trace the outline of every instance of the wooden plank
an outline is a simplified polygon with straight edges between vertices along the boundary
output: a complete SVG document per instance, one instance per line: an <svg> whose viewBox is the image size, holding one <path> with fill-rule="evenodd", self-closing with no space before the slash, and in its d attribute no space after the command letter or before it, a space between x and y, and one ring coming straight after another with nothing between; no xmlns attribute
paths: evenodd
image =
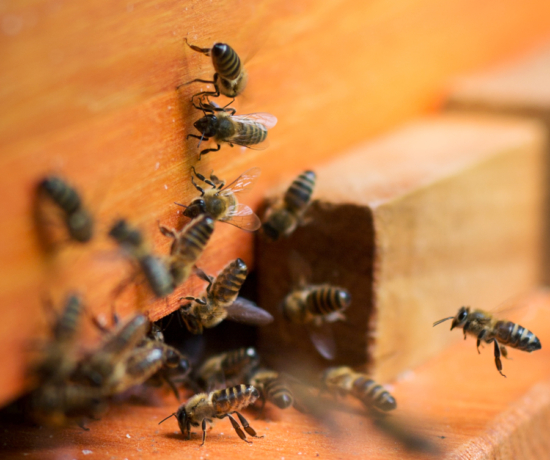
<svg viewBox="0 0 550 460"><path fill-rule="evenodd" d="M353 301L346 313L348 321L335 323L333 328L339 350L336 362L355 366L369 364L375 376L384 381L417 366L459 337L447 333L426 341L426 324L455 313L461 305L490 308L537 284L540 279L541 208L544 195L542 176L544 133L538 124L490 117L442 116L411 123L395 133L359 147L318 169L318 184L314 196L320 201L312 207L311 220L287 239L272 244L259 238L257 255L259 303L276 316L275 326L259 330L262 350L280 364L289 361L316 363L317 370L326 364L309 341L304 326L288 324L281 315L279 305L295 283L289 266L293 251L297 251L311 266L311 284L329 283L350 290Z"/></svg>
<svg viewBox="0 0 550 460"><path fill-rule="evenodd" d="M491 348L484 347L480 356L475 352L475 341L471 338L444 350L439 356L410 372L389 388L397 399L398 407L390 417L392 421L403 423L432 442L440 451L432 455L408 452L396 441L374 428L373 424L349 398L340 400L342 406L357 411L331 412L328 418L320 421L292 410L282 411L268 405L265 420L254 420L254 412L244 412L252 426L265 438L255 440L250 446L240 441L226 420L217 421L213 429L208 432L205 447L199 447L200 439L197 428L190 441L183 440L173 419L158 427L157 423L177 408L173 395L162 397L158 394L142 393L142 399L115 406L99 421L89 423L90 431L86 432L75 426L62 429L31 426L15 423L13 417L0 420L0 442L3 458L51 459L58 458L152 458L179 459L183 457L198 458L256 459L262 456L274 459L334 458L343 459L352 457L382 460L398 458L405 460L433 458L448 460L460 459L537 460L546 457L550 447L548 436L550 413L550 370L547 365L550 355L547 345L550 335L550 294L540 291L523 298L520 303L527 308L514 311L510 317L536 332L543 345L541 350L531 354L510 350L511 359L504 362L507 379L502 377L495 371ZM447 329L433 329L429 320L423 326L428 340L440 335L452 335Z"/></svg>
<svg viewBox="0 0 550 460"><path fill-rule="evenodd" d="M344 148L436 106L449 76L528 48L550 32L548 1L490 0L481 5L472 0L363 1L349 0L345 3L330 1L195 2L171 0L147 0L122 4L115 1L60 3L54 0L29 0L2 4L0 44L4 72L0 75L0 144L1 192L6 201L0 226L0 302L6 306L0 327L0 346L13 352L1 356L0 403L20 393L28 356L25 343L45 332L40 298L48 294L58 300L70 288L85 292L92 312L107 311L111 305L109 293L128 268L120 261L95 260L98 251L113 252L112 246L103 239L81 252L70 249L52 261L43 260L31 222L34 186L41 177L52 172L63 174L80 188L96 214L102 236L113 218L125 216L142 226L158 251L166 251L167 243L156 231L156 220L169 225L183 224L172 202L189 200L194 193L187 176L196 159L196 143L184 141L198 115L187 103L197 86L186 86L177 93L176 86L195 78L209 78L213 72L208 59L184 46L185 37L204 47L216 40L229 41L248 62L250 85L237 106L242 113L264 111L277 115L279 124L272 133L272 147L265 151L247 151L244 155L227 148L204 159L200 167L230 179L255 165L265 170L262 181L250 198L251 206L259 203L265 190L284 176L337 154ZM214 273L230 259L240 256L251 262L251 237L228 227L220 228L200 265ZM203 288L190 282L168 302L143 301L139 308L150 310L154 319L176 308L179 295ZM124 312L137 307L129 299L121 308Z"/></svg>

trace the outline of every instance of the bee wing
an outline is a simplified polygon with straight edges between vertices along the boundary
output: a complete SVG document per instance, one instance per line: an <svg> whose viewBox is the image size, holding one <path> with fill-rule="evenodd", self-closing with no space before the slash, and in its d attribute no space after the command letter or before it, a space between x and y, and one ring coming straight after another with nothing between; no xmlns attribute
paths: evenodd
<svg viewBox="0 0 550 460"><path fill-rule="evenodd" d="M327 360L333 360L336 355L336 345L332 328L329 323L324 323L320 326L308 325L307 327L309 332L310 338L317 351Z"/></svg>
<svg viewBox="0 0 550 460"><path fill-rule="evenodd" d="M234 321L251 325L262 326L272 323L274 319L272 315L263 309L259 307L253 302L241 297L238 297L233 304L226 308L228 314L227 319Z"/></svg>
<svg viewBox="0 0 550 460"><path fill-rule="evenodd" d="M268 113L254 113L250 114L242 115L236 115L232 116L233 120L243 123L260 123L265 126L268 130L272 128L276 125L278 120L275 116Z"/></svg>
<svg viewBox="0 0 550 460"><path fill-rule="evenodd" d="M258 230L261 226L261 221L257 215L253 212L251 208L243 204L239 204L232 207L228 214L219 220L235 226L243 230L251 232Z"/></svg>
<svg viewBox="0 0 550 460"><path fill-rule="evenodd" d="M224 196L235 194L245 195L247 193L251 190L261 173L261 169L257 166L246 171L242 174L234 181L230 184L226 186L221 190L220 194Z"/></svg>

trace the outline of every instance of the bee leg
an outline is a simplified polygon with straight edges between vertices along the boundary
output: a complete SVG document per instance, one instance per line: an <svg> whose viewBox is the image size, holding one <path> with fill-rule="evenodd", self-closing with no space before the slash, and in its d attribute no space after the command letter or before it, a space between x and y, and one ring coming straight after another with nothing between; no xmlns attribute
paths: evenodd
<svg viewBox="0 0 550 460"><path fill-rule="evenodd" d="M202 442L200 446L203 446L205 442L206 434L206 419L203 419L202 424Z"/></svg>
<svg viewBox="0 0 550 460"><path fill-rule="evenodd" d="M160 221L157 221L158 226L161 233L163 235L170 238L175 239L176 237L176 235L174 231L160 224Z"/></svg>
<svg viewBox="0 0 550 460"><path fill-rule="evenodd" d="M203 175L199 173L197 173L193 165L192 170L193 172L197 178L214 188L216 187L216 184L212 181L208 179ZM201 192L201 196L205 195L204 194L204 191L197 187L198 186L194 183L193 183L197 189L198 188ZM193 182L193 178L191 176L191 178ZM211 176L212 178L212 173Z"/></svg>
<svg viewBox="0 0 550 460"><path fill-rule="evenodd" d="M194 187L199 191L201 195L200 195L201 197L204 196L204 189L202 189L194 180L192 175L191 177L191 181ZM200 180L202 176L197 175L197 176ZM192 168L193 170L195 169L193 168Z"/></svg>
<svg viewBox="0 0 550 460"><path fill-rule="evenodd" d="M225 416L229 418L232 425L234 429L240 438L244 441L248 443L252 443L246 439L246 436L240 427L237 421L233 418L231 414L226 414Z"/></svg>
<svg viewBox="0 0 550 460"><path fill-rule="evenodd" d="M502 363L500 358L501 354L500 349L498 342L494 339L493 338L494 346L494 350L495 362L497 369L502 376L506 377L502 372Z"/></svg>
<svg viewBox="0 0 550 460"><path fill-rule="evenodd" d="M250 436L258 438L262 438L265 436L257 436L257 434L255 430L251 427L246 419L239 412L235 412L240 420L241 424L244 429Z"/></svg>
<svg viewBox="0 0 550 460"><path fill-rule="evenodd" d="M210 81L202 80L197 79L187 83L185 85L189 84L193 82L201 82L211 84L213 85L216 91L204 91L197 93L193 95L191 101L193 106L197 109L202 111L206 113L206 112L213 113L213 108L212 110L210 102L207 97L219 97L220 95L219 87L217 85L214 81ZM207 104L205 104L201 101L199 101L198 106L195 100L196 97L203 98L207 98ZM183 84L179 87L184 86Z"/></svg>
<svg viewBox="0 0 550 460"><path fill-rule="evenodd" d="M466 340L467 336L468 326L469 328L470 323L469 321L465 323L463 327L464 340Z"/></svg>
<svg viewBox="0 0 550 460"><path fill-rule="evenodd" d="M476 349L477 347L478 354L480 354L479 347L481 343L481 342L486 334L486 330L484 328L479 334L477 338Z"/></svg>
<svg viewBox="0 0 550 460"><path fill-rule="evenodd" d="M186 139L189 139L190 137L195 138L200 140L205 139L205 140L209 140L209 138L204 138L203 136L199 136L194 134L188 134L186 137Z"/></svg>
<svg viewBox="0 0 550 460"><path fill-rule="evenodd" d="M500 348L502 356L507 359L511 359L509 358L508 357L508 352L506 347L502 345L501 344Z"/></svg>
<svg viewBox="0 0 550 460"><path fill-rule="evenodd" d="M192 49L195 51L199 52L207 56L210 56L211 48L201 48L195 45L193 45L189 44L187 37L185 39L186 44Z"/></svg>
<svg viewBox="0 0 550 460"><path fill-rule="evenodd" d="M220 150L222 145L218 144L216 149L206 149L202 150L199 154L199 162L201 158L201 156L206 154L210 152L215 152ZM197 137L198 139L198 135L193 137ZM210 140L206 138L205 138L205 140Z"/></svg>

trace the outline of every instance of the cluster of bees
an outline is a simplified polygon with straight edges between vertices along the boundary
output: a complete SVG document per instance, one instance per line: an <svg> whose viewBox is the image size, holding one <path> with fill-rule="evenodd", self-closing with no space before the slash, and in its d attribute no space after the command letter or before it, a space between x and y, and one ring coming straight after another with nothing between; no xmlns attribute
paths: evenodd
<svg viewBox="0 0 550 460"><path fill-rule="evenodd" d="M107 399L145 381L155 385L168 383L179 400L178 382L198 392L161 423L173 416L177 419L181 432L189 438L192 427L201 427L204 444L207 426L216 418L228 418L239 437L249 443L247 436L259 437L239 411L260 399L263 408L267 400L282 409L293 407L306 413L309 409L296 396L296 390L304 385L295 378L262 365L255 348L242 348L211 357L191 373L189 360L177 349L165 343L161 328L139 313L122 323L113 315L114 328L110 329L96 323L102 335L99 345L93 350L80 351L77 341L84 313L83 301L76 295L70 295L52 325L52 338L44 345L41 357L31 370L37 386L26 398L27 410L37 422L60 425L95 417L104 409ZM216 276L208 275L196 265L212 235L216 221L225 222L247 231L261 230L264 237L273 242L289 235L306 220L306 214L312 200L316 179L314 171L305 171L294 180L281 198L267 209L262 220L247 206L239 202L239 197L251 189L260 174L259 168L249 169L228 185L212 173L208 178L192 167L190 180L200 195L188 204L175 203L184 208L183 215L192 220L180 230L159 225L160 232L173 241L168 254L155 254L141 232L124 219L117 220L107 233L132 262L156 298L165 298L193 274L208 284L205 290L199 297L183 296L176 314L190 333L198 335L228 319L257 326L268 325L273 319L270 314L239 294L248 272L246 264L240 259L233 260ZM192 96L191 104L205 115L193 124L201 135L187 135L202 141L213 140L218 147L202 149L198 157L219 150L223 143L258 149L277 120L270 114L237 115L230 103L245 90L248 77L239 57L229 45L217 42L211 49L187 44L194 50L211 58L216 72L211 80L192 80L213 85L215 91L203 91ZM352 304L349 290L329 284L312 285L302 276L298 276L294 287L282 302L282 313L287 321L305 326L316 349L327 359L334 358L335 348L331 335L322 333L333 322L346 319L343 312ZM476 336L478 349L481 342L494 343L496 368L502 374L501 354L506 356L505 345L529 352L541 348L540 341L531 331L511 322L495 320L487 313L462 307L456 316L442 319L433 326L453 318L451 329L462 328L464 333ZM344 366L327 368L316 385L320 393L354 397L371 410L385 412L396 409L396 402L389 392L366 375ZM94 235L93 220L75 189L60 177L47 177L38 186L40 200L46 199L55 204L61 212L67 232L72 240L85 243ZM231 102L222 107L210 100L221 95L231 98ZM294 266L304 265L297 254Z"/></svg>

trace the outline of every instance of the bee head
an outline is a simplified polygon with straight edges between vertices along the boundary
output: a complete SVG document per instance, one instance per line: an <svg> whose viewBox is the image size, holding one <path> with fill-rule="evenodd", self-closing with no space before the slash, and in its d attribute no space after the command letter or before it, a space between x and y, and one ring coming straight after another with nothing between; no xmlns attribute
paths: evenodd
<svg viewBox="0 0 550 460"><path fill-rule="evenodd" d="M451 330L452 330L456 327L462 327L466 321L468 317L470 311L469 307L461 307L458 312L457 314L453 319L452 325L451 326Z"/></svg>
<svg viewBox="0 0 550 460"><path fill-rule="evenodd" d="M215 136L217 132L218 118L214 115L206 115L201 118L194 123L194 127L200 132L202 133L203 137L209 138Z"/></svg>
<svg viewBox="0 0 550 460"><path fill-rule="evenodd" d="M186 431L189 430L188 416L187 411L185 405L180 406L180 407L175 415L178 422L179 427L182 434L185 435Z"/></svg>
<svg viewBox="0 0 550 460"><path fill-rule="evenodd" d="M172 368L176 368L179 366L181 358L182 358L181 354L176 350L171 348L166 348L165 357L165 362L166 366Z"/></svg>
<svg viewBox="0 0 550 460"><path fill-rule="evenodd" d="M202 214L206 214L206 205L204 199L200 198L197 198L187 207L183 213L184 216L188 217L193 218L197 217Z"/></svg>

